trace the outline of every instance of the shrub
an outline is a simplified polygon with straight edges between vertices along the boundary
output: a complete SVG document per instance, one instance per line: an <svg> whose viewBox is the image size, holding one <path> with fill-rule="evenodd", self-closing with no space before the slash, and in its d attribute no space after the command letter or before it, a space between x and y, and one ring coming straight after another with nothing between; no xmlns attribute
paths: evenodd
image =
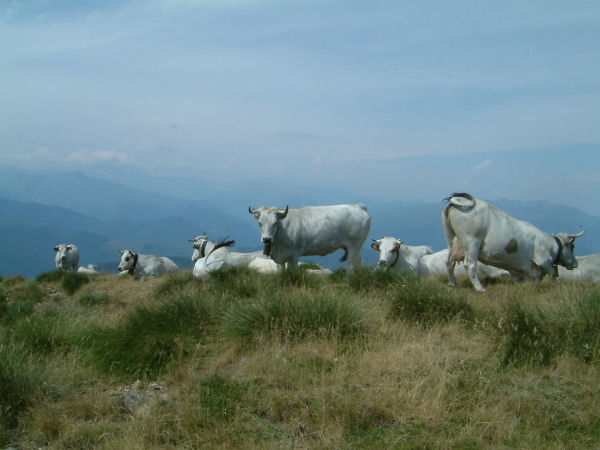
<svg viewBox="0 0 600 450"><path fill-rule="evenodd" d="M340 298L333 295L304 293L300 292L295 295L282 296L274 296L246 304L241 304L229 310L225 318L225 331L231 336L243 339L250 338L258 339L262 334L283 339L299 339L310 336L322 336L344 338L353 337L366 331L367 327L366 313L360 308L355 300L350 298Z"/></svg>
<svg viewBox="0 0 600 450"><path fill-rule="evenodd" d="M475 318L475 314L472 308L464 299L456 297L456 294L434 282L413 277L405 277L396 285L391 300L390 316L427 325L435 323L446 323L456 318L471 323Z"/></svg>
<svg viewBox="0 0 600 450"><path fill-rule="evenodd" d="M68 295L74 294L82 286L90 281L89 277L84 274L75 273L71 272L67 272L62 276L61 287Z"/></svg>
<svg viewBox="0 0 600 450"><path fill-rule="evenodd" d="M182 296L174 300L170 299L150 305L139 306L125 317L116 328L98 327L89 331L84 338L83 343L88 349L87 354L90 362L105 372L128 377L139 378L154 377L165 369L170 362L185 355L187 351L193 350L193 346L184 344L191 339L199 339L203 333L203 326L213 317L207 305L190 296Z"/></svg>

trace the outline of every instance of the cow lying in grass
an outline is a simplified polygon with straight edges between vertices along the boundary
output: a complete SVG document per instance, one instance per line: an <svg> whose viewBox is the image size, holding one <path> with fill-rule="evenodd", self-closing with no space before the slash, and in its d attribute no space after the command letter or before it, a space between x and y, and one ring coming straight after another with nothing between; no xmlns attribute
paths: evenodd
<svg viewBox="0 0 600 450"><path fill-rule="evenodd" d="M118 267L119 272L122 274L126 273L134 275L136 279L144 279L150 277L157 277L166 274L178 271L179 267L170 259L166 257L161 257L153 255L137 254L128 249L120 251L121 255L121 261Z"/></svg>
<svg viewBox="0 0 600 450"><path fill-rule="evenodd" d="M379 266L392 268L396 270L410 273L419 276L430 276L447 275L447 270L446 263L448 259L448 248L434 253L430 246L409 246L403 243L401 239L397 239L393 237L384 237L383 239L373 240L372 248L380 253ZM477 269L480 276L491 277L496 277L509 273L503 270L483 264L479 264ZM461 262L465 254L460 252L460 248L453 251L453 257L456 262ZM463 264L456 266L456 276L468 276Z"/></svg>
<svg viewBox="0 0 600 450"><path fill-rule="evenodd" d="M86 265L88 266L82 266L77 269L77 273L89 275L95 275L99 273L97 270L98 265L91 264Z"/></svg>

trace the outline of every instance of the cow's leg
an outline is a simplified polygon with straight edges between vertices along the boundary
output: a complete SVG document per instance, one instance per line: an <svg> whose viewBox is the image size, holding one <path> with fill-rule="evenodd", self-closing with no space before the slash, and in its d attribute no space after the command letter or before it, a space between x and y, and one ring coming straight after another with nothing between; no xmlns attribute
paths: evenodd
<svg viewBox="0 0 600 450"><path fill-rule="evenodd" d="M289 256L286 264L286 268L288 269L292 269L297 268L298 264L299 258L294 256Z"/></svg>
<svg viewBox="0 0 600 450"><path fill-rule="evenodd" d="M358 250L356 246L347 246L348 250L347 249L348 254L347 259L349 268L355 269L358 268L362 267L362 259L360 253L360 247L359 245Z"/></svg>
<svg viewBox="0 0 600 450"><path fill-rule="evenodd" d="M475 290L479 292L486 292L482 285L478 277L477 272L478 255L479 251L478 245L474 243L470 245L468 244L465 249L465 269L470 279Z"/></svg>
<svg viewBox="0 0 600 450"><path fill-rule="evenodd" d="M456 261L452 258L451 251L448 252L448 257L446 263L449 281L449 286L454 287L458 286L457 285L454 272Z"/></svg>

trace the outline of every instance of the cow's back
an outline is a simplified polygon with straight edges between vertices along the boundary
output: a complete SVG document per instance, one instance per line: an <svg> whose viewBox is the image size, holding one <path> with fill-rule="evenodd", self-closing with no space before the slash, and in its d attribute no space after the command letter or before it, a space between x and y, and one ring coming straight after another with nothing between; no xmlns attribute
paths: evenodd
<svg viewBox="0 0 600 450"><path fill-rule="evenodd" d="M363 204L340 205L305 207L290 209L288 215L288 221L281 221L291 245L303 248L306 255L312 254L321 255L331 253L350 241L355 242L364 242L370 229L370 218Z"/></svg>

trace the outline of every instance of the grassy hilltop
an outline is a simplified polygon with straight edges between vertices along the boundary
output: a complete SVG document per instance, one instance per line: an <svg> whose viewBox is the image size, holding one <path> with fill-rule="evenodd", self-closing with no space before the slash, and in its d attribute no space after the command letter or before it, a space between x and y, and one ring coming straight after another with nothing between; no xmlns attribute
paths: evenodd
<svg viewBox="0 0 600 450"><path fill-rule="evenodd" d="M87 276L50 272L32 280L17 276L0 280L0 446L66 448L217 448L424 448L472 447L565 448L597 447L600 437L600 286L546 281L515 286L505 279L488 285L486 294L475 293L465 279L459 289L446 288L446 280L422 280L371 269L320 277L299 270L269 277L238 269L216 273L207 281L194 280L189 272L144 282L112 275Z"/></svg>

